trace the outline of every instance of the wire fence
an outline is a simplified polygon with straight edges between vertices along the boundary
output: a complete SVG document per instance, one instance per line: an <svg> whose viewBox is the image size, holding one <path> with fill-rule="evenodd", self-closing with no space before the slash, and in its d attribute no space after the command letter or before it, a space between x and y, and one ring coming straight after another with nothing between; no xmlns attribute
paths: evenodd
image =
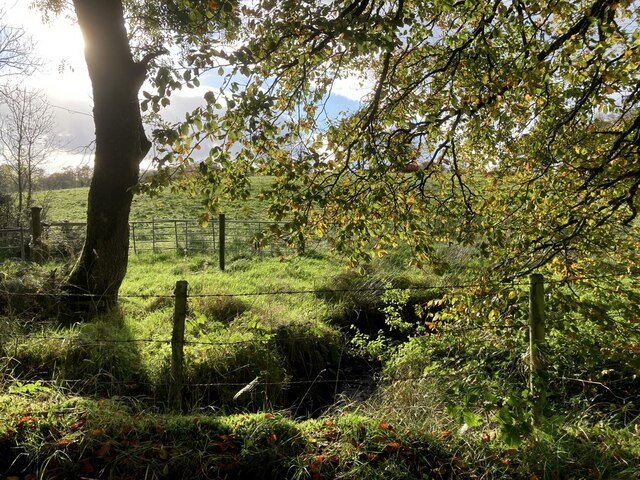
<svg viewBox="0 0 640 480"><path fill-rule="evenodd" d="M158 334L158 338L112 338L97 331L85 330L82 326L69 330L43 328L39 331L22 332L9 330L0 336L0 348L5 366L0 372L0 384L24 386L25 382L77 391L93 390L102 394L131 395L146 397L177 410L183 409L184 405L222 405L285 406L310 412L318 409L316 397L323 397L324 408L341 395L345 398L365 397L371 394L379 383L447 381L469 372L443 372L426 369L418 374L381 375L377 364L352 366L350 330L346 330L336 337L330 338L314 333L314 325L299 322L296 328L259 326L249 327L249 337L210 336L184 326L188 311L178 312L178 301L182 295L184 301L202 298L223 298L248 296L276 298L283 295L356 295L373 293L380 295L396 290L446 290L453 292L488 285L460 284L399 288L378 286L362 288L328 289L224 293L211 292L178 294L177 284L174 293L153 295L143 294L124 294L120 299L172 299L174 303L174 336ZM440 324L431 329L429 335L462 337L472 330L486 331L486 338L478 338L478 342L493 342L507 338L523 352L530 352L526 332L532 328L531 321L521 318L495 318L492 322ZM46 364L18 375L21 370L18 353L23 345L55 341L57 350L62 349L80 362L99 363L75 373L57 372ZM144 355L157 355L165 367L156 379L143 374L131 378L118 357L125 349L130 355L146 346L154 348ZM300 348L299 365L290 365L294 372L275 364L283 358L283 350ZM230 356L226 366L203 367L218 351ZM496 283L494 287L523 290L532 283L518 282ZM580 385L613 391L613 384L586 380ZM326 351L324 357L312 360L308 348ZM559 376L562 381L580 383L569 371ZM524 375L522 388L542 388L536 383L528 385ZM26 296L51 298L49 294L34 292ZM81 378L75 378L80 371L93 372ZM6 292L0 296L13 297L23 294ZM183 324L179 325L175 318L181 316ZM176 339L176 327L183 336Z"/></svg>
<svg viewBox="0 0 640 480"><path fill-rule="evenodd" d="M54 349L63 349L70 355L84 355L91 357L97 352L102 352L104 358L95 375L84 378L69 378L63 374L28 372L25 380L72 390L94 390L111 394L131 393L149 396L178 410L180 405L171 400L171 391L178 388L182 399L220 398L232 406L237 403L234 397L248 396L250 402L277 403L307 411L318 408L312 400L320 396L326 406L340 396L350 397L369 395L375 388L377 367L369 364L351 368L349 332L330 337L314 336L314 325L298 322L292 330L287 327L261 329L258 325L249 338L210 337L191 332L178 341L166 333L158 338L108 338L85 333L81 328L56 334L53 328L23 333L15 332L5 335L0 341L7 358L17 358L22 344L55 343ZM180 383L176 388L176 374L168 374L174 367L174 360L167 362L167 375L153 380L141 375L138 379L122 378L115 355L120 345L133 352L145 346L164 349L165 353L163 358L167 361L169 350L181 352ZM273 298L296 295L382 295L392 288L377 286L364 288L280 290L276 291L225 293L206 292L189 294L188 299L243 297L264 297ZM218 349L247 350L261 357L238 362L230 361L229 371L219 367L218 372L203 376L197 375L197 363ZM293 366L294 372L270 364L283 356L283 349L290 351L301 348L301 365ZM120 299L171 299L177 304L178 294L149 295L143 294L124 294ZM303 349L317 348L326 352L319 359ZM26 295L32 298L51 298L48 294L33 292ZM11 375L15 366L9 359L4 374ZM385 379L385 381L399 381L409 379L405 376ZM430 287L420 287L421 290L440 289L441 285ZM428 377L412 376L417 381ZM262 396L258 401L255 397L257 391ZM20 295L7 292L8 297ZM43 344L38 349L48 350ZM84 295L89 301L93 295ZM174 304L174 331L175 327L175 308ZM184 334L184 323L180 328ZM253 394L247 394L247 387Z"/></svg>
<svg viewBox="0 0 640 480"><path fill-rule="evenodd" d="M258 234L264 233L275 223L261 220L224 220L220 218L210 221L207 226L202 226L196 220L184 219L172 219L130 222L130 248L134 253L149 252L155 253L173 251L182 254L199 253L220 254L220 231L224 221L225 237L224 241L227 252L233 255L252 254L278 254L289 249L284 241L271 242L266 246L262 246L256 239Z"/></svg>
<svg viewBox="0 0 640 480"><path fill-rule="evenodd" d="M0 254L7 256L20 256L21 252L21 248L24 244L29 239L30 233L28 229L20 228L7 228L3 229L0 229Z"/></svg>
<svg viewBox="0 0 640 480"><path fill-rule="evenodd" d="M486 293L474 293L477 298L495 295L495 289L500 288L516 289L529 286L529 282L521 279L498 282L483 283L469 282L423 285L410 285L399 287L390 285L383 280L378 279L369 282L364 286L358 286L350 288L317 288L284 290L286 289L236 292L219 292L189 293L189 298L224 298L247 297L268 297L306 295L365 294L369 293L382 294L394 291L423 292L433 291L464 292L473 289L483 289ZM584 276L572 279L545 279L545 285L556 286L593 282L601 280L615 280L624 278L627 274L610 274L612 275ZM124 299L176 299L175 293L153 293L147 294L137 293L120 293L117 298ZM49 297L62 295L62 300L65 294L61 292L18 292L0 291L0 297L4 295L26 297ZM105 297L101 294L73 293L73 296L90 299L100 299ZM620 293L619 287L610 289L598 284L597 289ZM369 283L375 284L369 287Z"/></svg>
<svg viewBox="0 0 640 480"><path fill-rule="evenodd" d="M130 252L135 254L173 252L183 255L198 253L206 253L214 256L227 255L234 256L279 255L293 251L284 239L271 236L268 243L256 240L276 228L283 226L284 222L273 222L262 220L230 220L221 215L217 219L213 219L205 226L194 219L157 219L129 222L129 244ZM41 233L38 239L44 246L49 256L67 258L75 256L80 252L84 239L86 223L63 221L61 222L43 222L37 228ZM7 257L18 257L29 254L30 247L33 243L34 226L0 229L0 255Z"/></svg>

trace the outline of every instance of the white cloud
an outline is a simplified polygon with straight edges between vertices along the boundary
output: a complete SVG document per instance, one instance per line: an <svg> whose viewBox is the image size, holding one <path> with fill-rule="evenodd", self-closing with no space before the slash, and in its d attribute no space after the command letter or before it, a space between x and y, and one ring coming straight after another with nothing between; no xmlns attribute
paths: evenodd
<svg viewBox="0 0 640 480"><path fill-rule="evenodd" d="M55 171L59 171L69 167L76 167L82 165L93 165L93 155L90 151L84 152L69 152L61 150L58 150L51 152L44 166L45 170L50 173Z"/></svg>
<svg viewBox="0 0 640 480"><path fill-rule="evenodd" d="M57 18L48 23L43 23L40 12L29 7L31 2L21 1L6 9L4 21L14 27L23 28L33 39L35 56L41 60L42 67L25 81L30 87L40 89L58 100L62 99L76 100L91 97L91 86L84 59L84 43L79 27L64 17Z"/></svg>
<svg viewBox="0 0 640 480"><path fill-rule="evenodd" d="M184 121L186 112L190 112L198 107L206 105L205 94L211 90L218 98L217 102L221 104L224 108L226 105L226 98L220 94L220 89L218 88L202 85L196 88L188 88L184 87L180 90L174 91L170 98L171 104L160 111L162 118L170 122Z"/></svg>
<svg viewBox="0 0 640 480"><path fill-rule="evenodd" d="M348 77L336 79L333 84L332 94L343 97L349 100L357 102L361 102L365 96L372 92L376 84L371 79L358 76L346 76Z"/></svg>
<svg viewBox="0 0 640 480"><path fill-rule="evenodd" d="M95 138L92 115L92 88L85 64L83 39L78 25L63 17L56 18L47 24L43 24L40 12L29 8L30 2L23 0L16 0L15 4L7 6L5 19L10 25L24 28L34 39L36 55L43 60L43 67L24 82L29 86L41 90L46 94L53 107L62 143L71 150L89 146ZM335 80L328 106L331 115L356 108L352 102L358 103L374 89L374 83L370 78L341 72L342 77ZM183 121L185 113L205 104L204 95L209 90L219 93L220 85L215 78L208 78L204 75L201 86L193 89L186 88L172 93L170 105L161 111L164 118L170 122ZM56 152L47 169L54 170L88 161L85 155L73 153ZM226 107L225 97L221 96L219 103ZM147 82L143 88L152 91Z"/></svg>
<svg viewBox="0 0 640 480"><path fill-rule="evenodd" d="M9 26L23 29L32 39L34 49L33 53L40 63L40 68L27 78L17 77L5 79L11 82L19 82L32 89L39 90L45 94L52 107L60 145L65 149L52 152L46 166L46 170L53 171L88 161L86 155L73 153L91 144L95 137L92 115L92 91L84 57L84 44L80 28L70 20L62 16L54 19L48 23L43 23L41 12L30 7L31 2L21 0L5 6L3 20Z"/></svg>

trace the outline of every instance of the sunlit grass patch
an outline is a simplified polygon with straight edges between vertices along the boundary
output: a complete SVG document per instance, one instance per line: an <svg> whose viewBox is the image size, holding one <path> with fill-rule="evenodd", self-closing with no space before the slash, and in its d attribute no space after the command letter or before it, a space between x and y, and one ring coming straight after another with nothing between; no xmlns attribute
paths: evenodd
<svg viewBox="0 0 640 480"><path fill-rule="evenodd" d="M153 196L143 195L135 195L133 200L130 220L137 221L159 219L196 219L200 213L206 211L202 198L182 193L173 193L169 191L162 191ZM66 220L73 222L82 222L86 221L88 188L78 188L40 192L36 192L35 201L44 204L46 221L58 222ZM273 181L267 177L251 177L251 196L245 200L223 201L221 207L229 219L267 219L266 205L258 200L257 195L261 188L267 187Z"/></svg>

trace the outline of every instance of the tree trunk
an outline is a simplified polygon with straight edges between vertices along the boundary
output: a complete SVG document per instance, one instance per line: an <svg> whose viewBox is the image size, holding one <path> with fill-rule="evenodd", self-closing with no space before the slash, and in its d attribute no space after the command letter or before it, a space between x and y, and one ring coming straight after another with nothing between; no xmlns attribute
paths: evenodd
<svg viewBox="0 0 640 480"><path fill-rule="evenodd" d="M76 296L73 302L100 311L110 308L116 303L119 288L125 276L128 261L129 227L128 223L133 194L131 189L138 181L139 165L151 146L144 133L139 104L138 93L146 74L146 65L141 62L134 62L126 33L122 2L118 0L72 0L85 43L85 56L93 91L96 143L94 171L89 190L86 237L81 255L68 280L68 291Z"/></svg>

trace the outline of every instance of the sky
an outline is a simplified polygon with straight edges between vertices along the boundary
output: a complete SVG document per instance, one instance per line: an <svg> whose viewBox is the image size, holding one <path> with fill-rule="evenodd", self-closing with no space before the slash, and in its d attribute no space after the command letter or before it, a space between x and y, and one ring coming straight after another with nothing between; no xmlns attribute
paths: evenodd
<svg viewBox="0 0 640 480"><path fill-rule="evenodd" d="M13 27L21 27L32 37L34 44L34 53L42 62L41 68L28 78L11 78L3 80L17 81L33 89L40 90L46 95L55 115L56 129L59 136L59 143L65 146L64 150L53 152L45 168L50 171L58 170L68 166L73 166L91 161L89 152L94 132L92 117L91 87L84 63L82 36L78 28L69 21L61 18L47 25L42 23L40 12L29 9L30 1L22 0L14 2L10 0L4 6L4 22Z"/></svg>
<svg viewBox="0 0 640 480"><path fill-rule="evenodd" d="M29 8L30 0L0 0L0 4L6 2L4 6L5 15L3 20L9 25L22 28L32 37L35 47L35 54L42 62L42 68L25 80L21 79L28 87L42 91L47 97L53 109L60 141L64 148L52 153L45 167L50 172L62 169L66 167L92 163L92 148L94 137L94 129L92 117L92 93L83 53L83 39L79 28L72 20L63 17L55 18L48 23L43 23L40 12ZM203 96L209 87L215 88L214 79L203 78L200 88L193 90L185 89L172 95L172 105L162 112L164 117L171 121L176 121L183 117L186 111L204 103ZM333 93L327 105L329 111L336 113L357 108L359 101L367 90L351 79L340 79L334 86Z"/></svg>

